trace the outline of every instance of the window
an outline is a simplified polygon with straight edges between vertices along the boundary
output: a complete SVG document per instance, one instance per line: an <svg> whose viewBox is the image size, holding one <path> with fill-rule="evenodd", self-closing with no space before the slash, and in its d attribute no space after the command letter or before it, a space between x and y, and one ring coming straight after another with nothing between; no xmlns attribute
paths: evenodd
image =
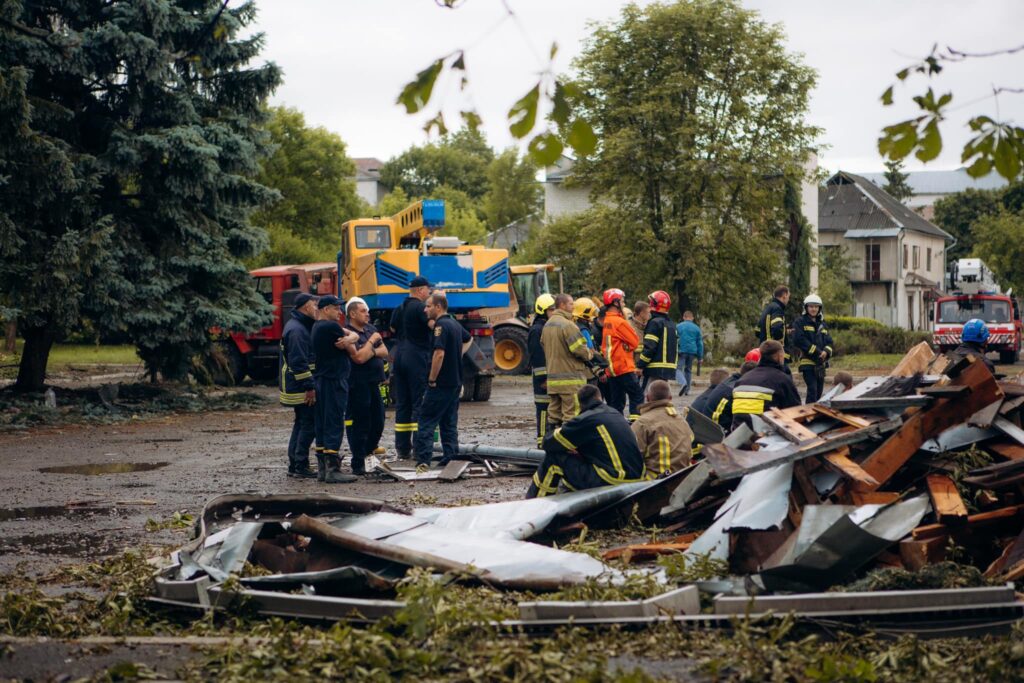
<svg viewBox="0 0 1024 683"><path fill-rule="evenodd" d="M903 268L906 269L909 267L909 246L905 244L903 246Z"/></svg>
<svg viewBox="0 0 1024 683"><path fill-rule="evenodd" d="M932 267L932 248L927 248L926 253L926 263L925 267L926 271L931 271Z"/></svg>
<svg viewBox="0 0 1024 683"><path fill-rule="evenodd" d="M272 303L273 299L273 279L270 277L257 277L254 284L257 292L269 303Z"/></svg>
<svg viewBox="0 0 1024 683"><path fill-rule="evenodd" d="M865 247L865 279L869 281L877 281L881 279L880 274L880 245L876 244L867 244Z"/></svg>
<svg viewBox="0 0 1024 683"><path fill-rule="evenodd" d="M913 260L913 269L916 270L920 268L920 246L913 246L912 254Z"/></svg>
<svg viewBox="0 0 1024 683"><path fill-rule="evenodd" d="M387 249L391 247L390 229L385 225L377 226L357 226L355 230L356 248L363 249Z"/></svg>
<svg viewBox="0 0 1024 683"><path fill-rule="evenodd" d="M1011 309L1008 301L1002 300L970 298L962 298L962 299L942 301L939 306L938 323L957 324L962 324L973 318L979 318L988 323L1003 323L1010 322Z"/></svg>

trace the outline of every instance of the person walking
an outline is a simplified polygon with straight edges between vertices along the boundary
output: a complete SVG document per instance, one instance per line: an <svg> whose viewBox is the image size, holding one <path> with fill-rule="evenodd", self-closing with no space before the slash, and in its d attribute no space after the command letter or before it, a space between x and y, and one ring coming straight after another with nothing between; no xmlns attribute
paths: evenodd
<svg viewBox="0 0 1024 683"><path fill-rule="evenodd" d="M394 354L394 360L389 391L395 404L395 450L400 459L410 458L412 454L412 438L417 429L422 400L425 392L429 365L431 332L424 304L430 292L430 284L426 278L417 276L410 283L409 297L393 313L390 325L398 340Z"/></svg>
<svg viewBox="0 0 1024 683"><path fill-rule="evenodd" d="M549 400L547 392L547 372L544 351L541 341L542 331L548 319L548 314L554 306L555 297L545 292L536 298L535 305L535 315L528 332L527 345L531 369L537 433L537 447L541 448L546 429Z"/></svg>
<svg viewBox="0 0 1024 683"><path fill-rule="evenodd" d="M348 418L346 422L349 446L352 453L352 473L358 475L365 475L365 458L377 449L384 429L385 413L380 387L385 378L384 361L389 354L380 334L370 322L370 315L368 307L364 300L354 296L346 302L346 328L357 335L357 340L348 349L352 365L348 404Z"/></svg>
<svg viewBox="0 0 1024 683"><path fill-rule="evenodd" d="M771 340L777 341L783 346L784 352L783 368L786 372L790 372L788 366L790 358L787 348L787 327L785 321L785 308L789 301L791 294L789 288L784 285L780 285L773 291L773 297L761 312L757 327L757 337L759 344Z"/></svg>
<svg viewBox="0 0 1024 683"><path fill-rule="evenodd" d="M301 478L317 478L317 473L309 468L309 451L315 437L315 408L316 396L312 370L315 363L312 349L311 332L316 316L317 298L307 293L300 293L295 297L294 307L284 328L280 344L279 359L279 401L281 405L293 408L294 419L288 446L288 477Z"/></svg>
<svg viewBox="0 0 1024 683"><path fill-rule="evenodd" d="M804 310L803 314L795 319L793 326L793 346L801 352L798 367L804 379L806 387L805 404L816 403L822 395L827 365L833 354L833 341L824 322L822 300L817 294L810 294L804 298L803 306Z"/></svg>
<svg viewBox="0 0 1024 683"><path fill-rule="evenodd" d="M676 375L677 380L681 386L680 395L689 395L692 387L692 366L694 361L703 361L704 355L704 346L701 328L694 321L694 313L688 310L683 313L683 320L676 327L678 342L678 363Z"/></svg>
<svg viewBox="0 0 1024 683"><path fill-rule="evenodd" d="M418 473L429 469L433 452L433 436L435 428L439 428L443 454L441 462L442 468L458 455L458 412L462 388L462 357L472 338L462 325L448 314L448 302L444 292L436 291L428 297L425 308L428 318L434 322L432 337L432 352L426 391L423 398L418 427L415 434L414 445Z"/></svg>
<svg viewBox="0 0 1024 683"><path fill-rule="evenodd" d="M348 350L357 340L357 335L351 331L344 330L338 322L341 316L341 301L333 295L321 296L317 304L319 319L312 327L311 338L316 365L313 375L316 389L315 416L315 435L318 466L318 480L327 483L348 483L358 478L340 473L340 452L348 400L349 378L351 366Z"/></svg>
<svg viewBox="0 0 1024 683"><path fill-rule="evenodd" d="M648 384L656 379L673 380L677 364L678 346L675 327L667 316L672 302L666 291L658 290L649 295L648 300L652 315L646 324L642 340L643 348L636 366L643 377L643 388L644 392Z"/></svg>
<svg viewBox="0 0 1024 683"><path fill-rule="evenodd" d="M603 298L606 308L605 322L602 332L601 351L609 363L608 372L609 376L610 398L608 405L621 413L629 401L628 417L631 422L640 416L640 406L643 402L643 395L636 374L636 367L634 359L634 350L640 346L640 339L634 328L625 318L623 309L625 297L621 289L613 288L603 292Z"/></svg>
<svg viewBox="0 0 1024 683"><path fill-rule="evenodd" d="M547 389L549 398L548 415L548 431L568 421L577 414L576 392L586 383L590 373L588 367L594 353L587 347L585 339L572 319L573 298L561 292L555 298L555 304L544 327L541 337L547 368Z"/></svg>

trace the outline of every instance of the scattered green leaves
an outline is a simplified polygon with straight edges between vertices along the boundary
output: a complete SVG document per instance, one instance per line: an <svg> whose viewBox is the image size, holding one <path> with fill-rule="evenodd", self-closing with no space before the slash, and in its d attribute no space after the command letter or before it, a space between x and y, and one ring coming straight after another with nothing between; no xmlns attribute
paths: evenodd
<svg viewBox="0 0 1024 683"><path fill-rule="evenodd" d="M182 510L174 512L172 516L164 520L159 521L151 519L147 519L145 526L146 532L154 532L164 530L177 530L182 531L190 529L193 525L195 521L194 516Z"/></svg>

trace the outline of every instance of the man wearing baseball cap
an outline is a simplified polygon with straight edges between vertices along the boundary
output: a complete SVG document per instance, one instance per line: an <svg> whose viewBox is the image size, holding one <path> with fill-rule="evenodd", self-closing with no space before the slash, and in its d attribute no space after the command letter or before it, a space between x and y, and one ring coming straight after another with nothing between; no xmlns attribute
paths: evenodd
<svg viewBox="0 0 1024 683"><path fill-rule="evenodd" d="M316 387L315 418L316 444L319 480L326 483L346 483L355 481L357 477L340 473L340 450L348 401L349 379L351 364L347 349L357 341L357 334L343 329L338 322L341 316L341 300L332 295L321 296L317 304L320 318L313 326L311 336L316 365L313 375Z"/></svg>
<svg viewBox="0 0 1024 683"><path fill-rule="evenodd" d="M315 435L315 419L314 415L315 387L311 369L314 361L311 338L311 331L316 318L317 298L307 293L301 293L294 299L294 307L284 328L280 344L279 357L279 402L284 406L294 408L294 420L288 447L288 476L298 478L314 478L318 475L309 468L309 450Z"/></svg>
<svg viewBox="0 0 1024 683"><path fill-rule="evenodd" d="M390 326L397 338L392 375L391 391L395 406L395 448L399 458L410 458L412 454L412 440L417 428L430 365L432 334L425 308L425 302L430 293L430 284L426 278L418 276L411 280L409 297L393 313Z"/></svg>

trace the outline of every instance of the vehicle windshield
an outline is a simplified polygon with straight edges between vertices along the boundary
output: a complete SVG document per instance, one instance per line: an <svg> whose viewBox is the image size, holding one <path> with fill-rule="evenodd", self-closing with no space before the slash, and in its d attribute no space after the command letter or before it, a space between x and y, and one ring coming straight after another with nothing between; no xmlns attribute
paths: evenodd
<svg viewBox="0 0 1024 683"><path fill-rule="evenodd" d="M273 297L273 282L271 277L256 277L254 280L255 290L264 298L267 303L272 303Z"/></svg>
<svg viewBox="0 0 1024 683"><path fill-rule="evenodd" d="M391 247L390 229L385 225L378 225L376 226L357 226L355 230L356 248L363 249L387 249Z"/></svg>
<svg viewBox="0 0 1024 683"><path fill-rule="evenodd" d="M940 302L939 309L938 323L945 323L962 324L973 318L978 318L987 323L1003 323L1010 322L1010 303L1003 300L981 299L963 299Z"/></svg>
<svg viewBox="0 0 1024 683"><path fill-rule="evenodd" d="M535 282L534 273L513 274L513 283L516 295L520 303L531 307L539 294L535 286Z"/></svg>

